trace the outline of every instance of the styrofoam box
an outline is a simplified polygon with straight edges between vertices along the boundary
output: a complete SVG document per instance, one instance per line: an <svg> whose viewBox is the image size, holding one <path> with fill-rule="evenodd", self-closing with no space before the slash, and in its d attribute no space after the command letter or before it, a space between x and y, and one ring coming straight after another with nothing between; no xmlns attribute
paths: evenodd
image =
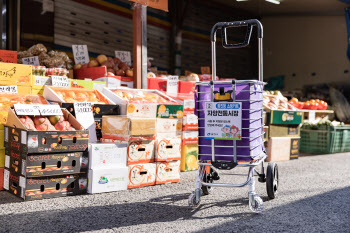
<svg viewBox="0 0 350 233"><path fill-rule="evenodd" d="M123 190L127 190L128 180L128 167L124 166L125 167L119 166L121 167L116 167L107 169L103 168L104 169L93 169L89 170L88 175L89 182L88 185L88 193L100 193L118 191Z"/></svg>
<svg viewBox="0 0 350 233"><path fill-rule="evenodd" d="M89 146L89 169L110 168L117 166L126 166L127 160L127 144L125 143L118 144L116 143L90 143Z"/></svg>

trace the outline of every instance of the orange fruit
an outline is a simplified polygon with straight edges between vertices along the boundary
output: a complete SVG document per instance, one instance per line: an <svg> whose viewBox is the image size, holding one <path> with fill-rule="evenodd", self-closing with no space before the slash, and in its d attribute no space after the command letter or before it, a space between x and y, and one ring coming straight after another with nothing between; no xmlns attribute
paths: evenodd
<svg viewBox="0 0 350 233"><path fill-rule="evenodd" d="M180 110L178 110L176 114L177 116L177 118L182 118L183 116L183 112Z"/></svg>
<svg viewBox="0 0 350 233"><path fill-rule="evenodd" d="M127 109L128 113L133 113L135 110L135 105L131 104L129 104Z"/></svg>
<svg viewBox="0 0 350 233"><path fill-rule="evenodd" d="M165 105L160 105L158 111L160 113L165 113L166 112L166 108Z"/></svg>

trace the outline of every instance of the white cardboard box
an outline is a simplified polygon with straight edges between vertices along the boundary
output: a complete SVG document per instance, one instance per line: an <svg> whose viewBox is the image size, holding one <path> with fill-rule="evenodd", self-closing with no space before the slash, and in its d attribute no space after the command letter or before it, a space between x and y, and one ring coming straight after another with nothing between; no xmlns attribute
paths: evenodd
<svg viewBox="0 0 350 233"><path fill-rule="evenodd" d="M178 119L159 118L158 119L157 117L156 126L156 132L159 133L174 133L174 135L176 135L177 129Z"/></svg>
<svg viewBox="0 0 350 233"><path fill-rule="evenodd" d="M121 167L117 167L106 169L93 169L89 170L88 175L88 181L89 179L88 188L88 193L98 193L118 191L123 190L127 190L128 180L128 167L124 166L125 167L119 166Z"/></svg>
<svg viewBox="0 0 350 233"><path fill-rule="evenodd" d="M126 166L127 158L127 144L125 143L120 144L112 143L90 143L89 146L89 169L100 169L109 168L117 166Z"/></svg>
<svg viewBox="0 0 350 233"><path fill-rule="evenodd" d="M128 165L130 164L147 163L154 162L154 147L155 141L153 140L144 140L140 141L130 141L128 142L127 153L127 161Z"/></svg>
<svg viewBox="0 0 350 233"><path fill-rule="evenodd" d="M129 189L134 188L155 185L156 181L156 163L147 163L145 164L139 164L129 165L128 168L129 169L128 186Z"/></svg>
<svg viewBox="0 0 350 233"><path fill-rule="evenodd" d="M172 183L181 181L180 180L180 161L174 161L170 162L157 162L157 166L156 175L157 173L156 180L156 184Z"/></svg>
<svg viewBox="0 0 350 233"><path fill-rule="evenodd" d="M165 161L180 160L181 158L181 138L157 138L156 142L155 157L155 161Z"/></svg>

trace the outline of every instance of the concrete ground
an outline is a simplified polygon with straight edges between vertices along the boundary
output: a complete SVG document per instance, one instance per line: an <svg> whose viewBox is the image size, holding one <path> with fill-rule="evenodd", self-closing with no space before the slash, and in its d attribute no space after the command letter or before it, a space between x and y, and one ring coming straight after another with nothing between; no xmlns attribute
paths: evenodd
<svg viewBox="0 0 350 233"><path fill-rule="evenodd" d="M350 153L301 157L297 160L278 163L280 172L280 178L279 195L277 199L268 201L265 185L257 182L257 192L264 199L265 210L260 214L254 214L248 209L247 188L216 188L212 195L202 197L200 209L192 210L187 203L188 195L193 191L196 172L181 173L182 179L180 183L154 186L119 192L24 202L6 192L0 192L0 232L350 232ZM246 177L229 176L239 182Z"/></svg>

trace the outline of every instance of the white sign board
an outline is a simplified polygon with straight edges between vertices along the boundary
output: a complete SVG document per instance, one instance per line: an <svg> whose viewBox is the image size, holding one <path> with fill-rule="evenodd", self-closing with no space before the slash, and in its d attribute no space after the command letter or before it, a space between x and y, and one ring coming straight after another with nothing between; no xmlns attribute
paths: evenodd
<svg viewBox="0 0 350 233"><path fill-rule="evenodd" d="M8 86L0 86L0 93L15 94L19 93L18 92L17 87L16 85L12 85Z"/></svg>
<svg viewBox="0 0 350 233"><path fill-rule="evenodd" d="M43 86L46 85L51 85L50 77L42 76L34 76L35 85Z"/></svg>
<svg viewBox="0 0 350 233"><path fill-rule="evenodd" d="M87 64L89 61L89 57L87 45L72 45L72 47L74 58L75 64Z"/></svg>
<svg viewBox="0 0 350 233"><path fill-rule="evenodd" d="M177 94L178 90L178 78L180 77L176 76L167 76L167 89L166 93L169 94Z"/></svg>
<svg viewBox="0 0 350 233"><path fill-rule="evenodd" d="M242 104L238 102L205 102L205 139L213 139L236 140L241 140L242 130Z"/></svg>
<svg viewBox="0 0 350 233"><path fill-rule="evenodd" d="M308 117L309 122L315 121L316 117L315 111L309 111L309 119Z"/></svg>
<svg viewBox="0 0 350 233"><path fill-rule="evenodd" d="M39 110L42 116L48 116L59 115L63 115L63 113L59 105L37 105L39 106Z"/></svg>
<svg viewBox="0 0 350 233"><path fill-rule="evenodd" d="M131 66L131 55L130 51L115 51L115 57L120 59L121 61L126 63L129 66Z"/></svg>
<svg viewBox="0 0 350 233"><path fill-rule="evenodd" d="M52 86L61 87L70 87L71 83L70 85L70 79L68 77L64 76L51 76Z"/></svg>
<svg viewBox="0 0 350 233"><path fill-rule="evenodd" d="M97 140L96 134L95 123L92 110L92 103L88 102L84 102L82 103L74 103L74 106L75 116L77 120L84 128L89 130L89 142L96 142Z"/></svg>
<svg viewBox="0 0 350 233"><path fill-rule="evenodd" d="M34 56L30 57L22 58L22 63L27 65L40 66L40 62L39 61L38 56Z"/></svg>
<svg viewBox="0 0 350 233"><path fill-rule="evenodd" d="M39 116L40 114L40 112L38 106L34 105L24 104L14 104L14 108L17 115L29 115L34 116L32 115Z"/></svg>

